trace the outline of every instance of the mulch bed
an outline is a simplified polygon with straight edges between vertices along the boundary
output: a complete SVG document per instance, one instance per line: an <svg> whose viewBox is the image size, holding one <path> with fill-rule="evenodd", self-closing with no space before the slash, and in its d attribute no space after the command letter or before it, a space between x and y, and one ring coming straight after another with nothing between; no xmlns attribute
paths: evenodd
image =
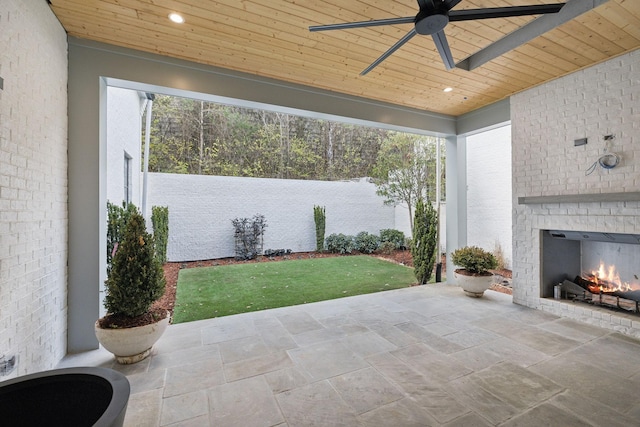
<svg viewBox="0 0 640 427"><path fill-rule="evenodd" d="M177 284L179 271L184 268L220 266L228 265L291 260L298 260L312 258L323 258L341 256L347 256L360 255L355 252L349 255L344 255L328 253L307 252L271 257L261 256L253 260L242 261L232 258L226 258L186 262L170 262L163 265L166 282L166 286L165 293L162 298L155 302L153 307L168 310L173 314L175 304ZM406 266L413 267L413 262L410 251L406 250L399 250L388 254L383 254L379 253L370 255L375 257L392 261ZM510 294L510 288L503 285L498 284L491 287L496 291ZM496 271L494 273L506 278L511 278L511 271L507 270ZM446 272L445 270L446 262L444 255L441 260L442 264L442 277Z"/></svg>

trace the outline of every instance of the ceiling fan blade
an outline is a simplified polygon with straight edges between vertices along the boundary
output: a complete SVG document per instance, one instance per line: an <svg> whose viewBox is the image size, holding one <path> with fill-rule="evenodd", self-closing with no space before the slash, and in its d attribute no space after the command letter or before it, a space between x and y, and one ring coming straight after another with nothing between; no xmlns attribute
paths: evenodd
<svg viewBox="0 0 640 427"><path fill-rule="evenodd" d="M456 67L470 71L539 36L575 18L580 15L589 11L609 1L610 0L568 0L565 7L557 14L551 14L540 17L495 42L456 64Z"/></svg>
<svg viewBox="0 0 640 427"><path fill-rule="evenodd" d="M454 69L455 65L446 36L443 30L440 31L432 35L432 36L437 49L444 63L447 70Z"/></svg>
<svg viewBox="0 0 640 427"><path fill-rule="evenodd" d="M420 10L427 9L427 8L434 9L435 7L434 0L417 0L419 7Z"/></svg>
<svg viewBox="0 0 640 427"><path fill-rule="evenodd" d="M436 0L418 0L418 5L419 3L420 10L425 10L423 9L432 10L437 9ZM463 0L440 0L444 6L445 10L450 10Z"/></svg>
<svg viewBox="0 0 640 427"><path fill-rule="evenodd" d="M445 0L444 3L445 6L447 10L450 10L462 1L463 0Z"/></svg>
<svg viewBox="0 0 640 427"><path fill-rule="evenodd" d="M417 34L413 27L404 37L397 42L383 54L364 70L359 75L363 76L370 72L374 68L382 62L393 53Z"/></svg>
<svg viewBox="0 0 640 427"><path fill-rule="evenodd" d="M410 16L412 17L404 17L394 18L375 20L354 22L333 24L312 26L309 27L309 31L314 32L319 31L338 30L356 28L371 27L378 26L399 24L414 23L416 17Z"/></svg>
<svg viewBox="0 0 640 427"><path fill-rule="evenodd" d="M547 4L523 6L501 7L477 9L470 9L454 11L449 11L449 22L497 18L546 14L553 13L558 13L566 3L556 3L554 4Z"/></svg>

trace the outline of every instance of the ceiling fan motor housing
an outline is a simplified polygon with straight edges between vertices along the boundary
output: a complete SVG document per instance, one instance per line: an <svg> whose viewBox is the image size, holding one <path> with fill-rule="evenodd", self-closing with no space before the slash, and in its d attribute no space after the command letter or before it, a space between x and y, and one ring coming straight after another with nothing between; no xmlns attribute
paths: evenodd
<svg viewBox="0 0 640 427"><path fill-rule="evenodd" d="M440 31L442 31L449 22L449 17L447 11L430 10L432 11L420 11L416 17L415 24L415 29L418 34L423 35L432 35Z"/></svg>

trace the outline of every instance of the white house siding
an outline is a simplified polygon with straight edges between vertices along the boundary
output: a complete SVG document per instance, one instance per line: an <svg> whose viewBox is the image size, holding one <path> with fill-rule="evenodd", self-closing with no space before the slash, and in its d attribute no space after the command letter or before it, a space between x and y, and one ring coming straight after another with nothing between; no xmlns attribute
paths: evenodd
<svg viewBox="0 0 640 427"><path fill-rule="evenodd" d="M512 190L511 179L511 125L484 132L467 137L467 244L481 247L492 252L499 245L506 259L508 266L512 257L512 229L511 194Z"/></svg>
<svg viewBox="0 0 640 427"><path fill-rule="evenodd" d="M153 173L149 175L148 206L169 206L169 231L168 260L173 261L190 261L234 256L234 230L231 220L240 217L252 217L257 214L265 215L267 226L264 239L264 249L290 249L295 252L315 250L315 226L313 212L314 205L326 206L326 236L333 233L356 234L362 231L378 234L381 229L395 228L395 215L393 207L383 205L383 200L375 194L375 186L365 180L332 182L187 175Z"/></svg>
<svg viewBox="0 0 640 427"><path fill-rule="evenodd" d="M0 76L3 80L3 88L0 92L0 356L18 356L18 367L11 374L0 379L53 368L66 353L67 307L67 227L67 45L65 32L44 1L1 0L0 7Z"/></svg>
<svg viewBox="0 0 640 427"><path fill-rule="evenodd" d="M140 197L141 183L140 169L141 161L141 144L142 110L143 104L138 92L114 87L107 87L107 167L110 171L107 180L107 198L110 202L120 205L125 198L124 183L124 157L125 151L131 158L132 171L131 176L132 184L131 197L130 201L140 207L141 201Z"/></svg>

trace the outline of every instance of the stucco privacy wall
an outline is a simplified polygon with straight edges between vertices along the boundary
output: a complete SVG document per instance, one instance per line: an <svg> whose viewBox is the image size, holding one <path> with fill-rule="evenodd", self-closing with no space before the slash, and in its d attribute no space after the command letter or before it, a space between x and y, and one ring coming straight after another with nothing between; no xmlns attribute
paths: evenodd
<svg viewBox="0 0 640 427"><path fill-rule="evenodd" d="M148 212L151 206L168 206L170 228L168 250L169 261L190 261L234 256L234 230L231 220L240 217L250 218L257 214L264 214L267 224L264 239L264 249L291 249L295 252L315 250L315 225L313 215L313 205L326 206L326 236L333 233L356 234L362 231L378 234L381 229L394 228L395 213L393 207L383 205L383 199L375 194L375 186L365 180L337 182L206 176L152 173L149 177Z"/></svg>
<svg viewBox="0 0 640 427"><path fill-rule="evenodd" d="M481 247L492 252L499 245L505 257L506 265L510 266L512 249L511 172L511 127L509 125L468 136L466 145L468 162L466 166L467 180L467 244Z"/></svg>
<svg viewBox="0 0 640 427"><path fill-rule="evenodd" d="M619 202L559 203L518 205L518 197L529 196L630 192L640 192L640 49L624 55L513 96L511 101L513 174L513 243L514 251L513 272L514 302L640 336L640 322L594 311L579 305L572 305L540 298L540 229L555 229L640 233L640 202ZM604 146L603 135L615 134L611 150L622 155L622 162L617 168L607 171L599 168L589 176L584 173L603 153ZM573 140L588 137L587 145L575 147Z"/></svg>
<svg viewBox="0 0 640 427"><path fill-rule="evenodd" d="M66 34L44 1L2 0L0 7L0 74L4 82L0 93L0 356L18 356L18 368L5 378L53 368L66 353L67 299L67 51Z"/></svg>

